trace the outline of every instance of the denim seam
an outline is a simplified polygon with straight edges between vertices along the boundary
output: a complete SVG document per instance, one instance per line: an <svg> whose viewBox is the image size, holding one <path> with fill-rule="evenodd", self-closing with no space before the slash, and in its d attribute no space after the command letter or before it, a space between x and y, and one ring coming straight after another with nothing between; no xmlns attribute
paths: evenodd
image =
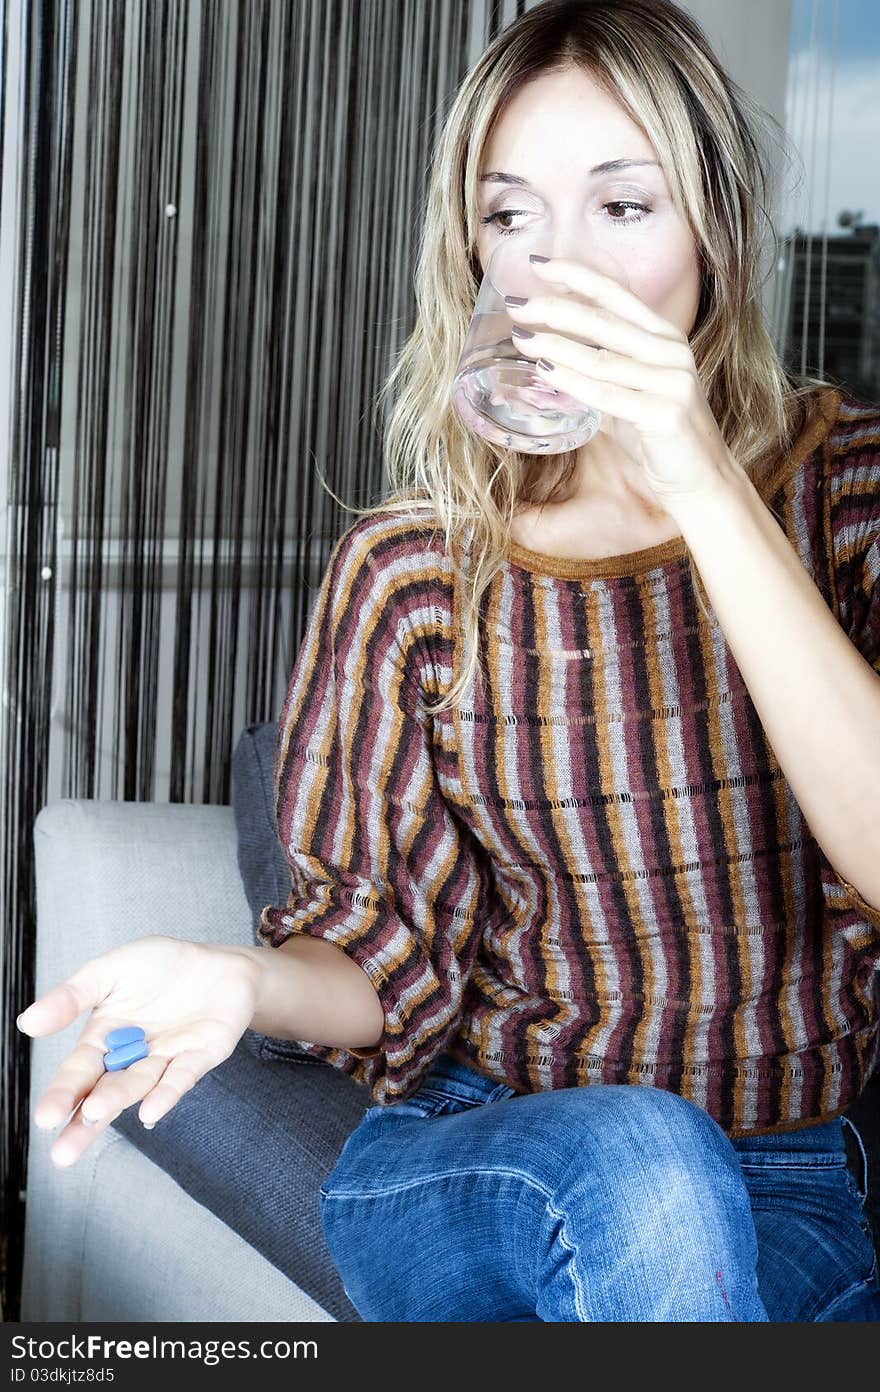
<svg viewBox="0 0 880 1392"><path fill-rule="evenodd" d="M454 1177L465 1177L480 1175L507 1177L520 1179L541 1194L549 1206L552 1202L552 1194L525 1172L512 1169L493 1167L486 1168L469 1166L465 1169L446 1170L393 1186L379 1189L335 1190L324 1195L326 1199L343 1198L380 1198L403 1192L437 1180Z"/></svg>
<svg viewBox="0 0 880 1392"><path fill-rule="evenodd" d="M484 1096L477 1097L429 1087L423 1085L412 1097L404 1100L414 1102L423 1100L427 1103L436 1103L440 1105L446 1105L452 1103L459 1104L465 1108L478 1106L488 1103L488 1098Z"/></svg>
<svg viewBox="0 0 880 1392"><path fill-rule="evenodd" d="M583 1289L578 1278L576 1263L572 1262L570 1266L570 1273L573 1286L575 1306L580 1322L590 1322L586 1312ZM547 1203L547 1212L556 1220L560 1221L559 1238L563 1247L576 1258L578 1249L576 1242L573 1246L568 1239L566 1232L566 1215L558 1211L553 1207L552 1201L548 1196Z"/></svg>
<svg viewBox="0 0 880 1392"><path fill-rule="evenodd" d="M842 1120L845 1125L849 1126L856 1138L861 1153L863 1170L864 1189L859 1185L859 1195L863 1202L867 1197L869 1182L869 1169L867 1157L861 1135L855 1126L845 1115Z"/></svg>
<svg viewBox="0 0 880 1392"><path fill-rule="evenodd" d="M791 1161L779 1161L775 1155L757 1160L740 1160L740 1168L764 1173L781 1175L788 1171L806 1172L836 1170L843 1171L849 1168L845 1159L835 1160Z"/></svg>
<svg viewBox="0 0 880 1392"><path fill-rule="evenodd" d="M867 1278L854 1283L844 1291L829 1304L820 1310L818 1314L813 1317L813 1322L822 1322L827 1315L834 1312L843 1302L849 1299L855 1294L871 1287L876 1266L876 1256L875 1263L871 1273Z"/></svg>
<svg viewBox="0 0 880 1392"><path fill-rule="evenodd" d="M448 1170L421 1177L417 1180L378 1190L359 1189L354 1191L337 1190L329 1194L321 1186L321 1196L325 1200L352 1198L380 1198L407 1191L444 1178L479 1175L500 1176L520 1179L543 1197L547 1213L556 1221L561 1221L559 1236L563 1247L569 1252L576 1256L578 1247L571 1244L566 1235L565 1216L553 1207L552 1193L536 1182L532 1176L521 1171L498 1167L484 1168L469 1167L465 1170ZM589 1322L585 1307L583 1293L574 1264L571 1268L575 1305L582 1322Z"/></svg>

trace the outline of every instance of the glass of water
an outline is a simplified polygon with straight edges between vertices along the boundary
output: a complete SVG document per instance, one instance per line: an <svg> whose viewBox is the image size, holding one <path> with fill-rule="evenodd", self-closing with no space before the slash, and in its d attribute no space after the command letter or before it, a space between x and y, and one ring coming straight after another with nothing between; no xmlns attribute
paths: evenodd
<svg viewBox="0 0 880 1392"><path fill-rule="evenodd" d="M453 384L453 403L463 423L490 442L531 454L553 454L577 448L589 441L599 428L602 417L599 409L556 388L535 369L535 360L524 355L511 333L514 323L503 300L505 296L569 295L581 299L573 290L536 273L528 257L533 254L581 261L629 288L628 278L617 258L603 248L561 250L546 229L530 233L523 231L503 236L495 246L487 264ZM542 326L529 323L528 327L538 333Z"/></svg>

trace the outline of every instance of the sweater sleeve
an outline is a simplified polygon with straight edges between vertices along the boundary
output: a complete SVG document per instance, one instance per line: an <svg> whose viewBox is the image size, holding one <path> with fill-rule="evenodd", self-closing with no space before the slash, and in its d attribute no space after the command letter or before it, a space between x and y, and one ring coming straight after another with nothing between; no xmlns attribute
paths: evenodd
<svg viewBox="0 0 880 1392"><path fill-rule="evenodd" d="M830 500L829 507L833 573L840 619L852 643L880 676L880 407L849 401L843 431L845 440L832 457L829 482ZM823 857L823 877L831 906L843 914L855 910L858 920L880 930L880 907L867 902L853 885L843 879ZM880 790L877 792L877 819L880 824Z"/></svg>
<svg viewBox="0 0 880 1392"><path fill-rule="evenodd" d="M343 1069L368 1085L377 1104L399 1100L413 1092L455 1028L478 947L488 875L484 850L444 797L434 764L431 717L424 715L416 655L424 649L418 625L436 617L434 606L425 606L395 549L370 548L370 530L357 522L337 543L311 611L280 718L275 773L277 830L290 868L291 890L286 906L268 905L262 912L257 936L274 948L296 933L327 939L358 963L375 987L386 1019L382 1040L370 1050L305 1044L306 1052Z"/></svg>

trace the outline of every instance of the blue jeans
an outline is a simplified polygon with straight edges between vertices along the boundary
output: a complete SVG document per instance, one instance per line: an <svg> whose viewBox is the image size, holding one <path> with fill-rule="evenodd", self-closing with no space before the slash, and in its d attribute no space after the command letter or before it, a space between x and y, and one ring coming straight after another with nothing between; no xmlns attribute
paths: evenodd
<svg viewBox="0 0 880 1392"><path fill-rule="evenodd" d="M371 1106L353 1130L319 1192L325 1240L349 1298L364 1321L687 1321L880 1321L880 1283L865 1199L867 1172L861 1187L847 1165L842 1118L782 1134L731 1139L704 1110L680 1095L643 1085L589 1085L521 1095L443 1054L411 1099L386 1106Z"/></svg>

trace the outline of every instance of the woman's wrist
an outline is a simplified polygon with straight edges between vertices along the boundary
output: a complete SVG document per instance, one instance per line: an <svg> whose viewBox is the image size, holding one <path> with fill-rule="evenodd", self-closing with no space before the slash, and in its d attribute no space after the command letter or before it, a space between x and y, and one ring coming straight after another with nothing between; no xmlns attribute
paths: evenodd
<svg viewBox="0 0 880 1392"><path fill-rule="evenodd" d="M277 997L277 978L279 971L286 976L285 965L278 966L277 952L267 948L242 944L222 944L220 950L239 957L248 965L243 968L252 984L254 1006L249 1027L258 1032L282 1038L291 1038L295 1036L284 1033L281 1021L269 1017L272 1012L271 1001Z"/></svg>
<svg viewBox="0 0 880 1392"><path fill-rule="evenodd" d="M302 934L294 934L278 947L234 946L228 948L249 960L255 973L254 1010L250 1028L275 1038L310 1042L328 1047L371 1049L384 1035L384 1016L375 987L363 969L341 949L328 941Z"/></svg>

